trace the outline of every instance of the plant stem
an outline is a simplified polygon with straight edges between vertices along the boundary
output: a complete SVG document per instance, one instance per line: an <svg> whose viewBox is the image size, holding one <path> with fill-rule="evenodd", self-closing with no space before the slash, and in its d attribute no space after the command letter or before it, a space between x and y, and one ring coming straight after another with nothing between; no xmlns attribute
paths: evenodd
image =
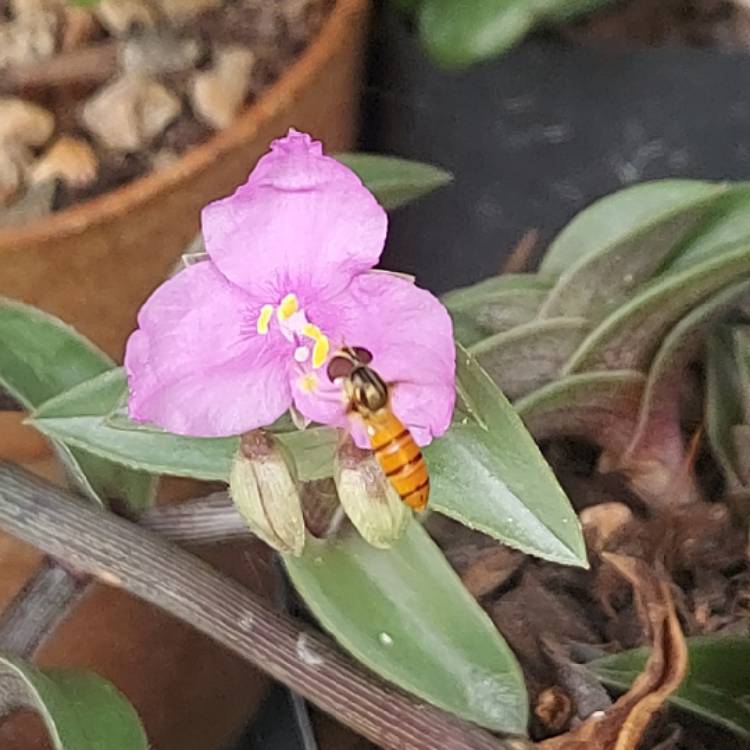
<svg viewBox="0 0 750 750"><path fill-rule="evenodd" d="M8 464L0 464L0 527L45 552L157 606L184 621L263 670L345 724L387 750L516 750L531 746L522 741L501 739L385 684L341 653L327 637L273 610L268 603L197 558L137 526L84 503L59 488Z"/></svg>
<svg viewBox="0 0 750 750"><path fill-rule="evenodd" d="M231 539L252 537L252 533L230 499L227 492L217 492L205 497L174 505L151 508L139 516L138 521L139 526L150 530L162 537L178 544L207 544L225 541Z"/></svg>
<svg viewBox="0 0 750 750"><path fill-rule="evenodd" d="M26 658L31 657L44 639L68 613L70 607L80 596L88 585L89 579L75 576L50 558L46 558L42 564L10 604L4 611L0 620L0 652Z"/></svg>

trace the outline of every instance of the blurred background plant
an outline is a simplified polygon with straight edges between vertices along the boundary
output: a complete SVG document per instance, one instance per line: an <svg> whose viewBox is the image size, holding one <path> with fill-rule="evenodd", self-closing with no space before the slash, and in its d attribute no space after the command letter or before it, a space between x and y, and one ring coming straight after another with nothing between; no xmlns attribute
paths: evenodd
<svg viewBox="0 0 750 750"><path fill-rule="evenodd" d="M502 54L520 42L536 28L568 22L609 4L615 0L548 0L541 2L534 0L476 0L467 4L451 0L388 0L413 20L423 46L435 62L447 68L463 68Z"/></svg>

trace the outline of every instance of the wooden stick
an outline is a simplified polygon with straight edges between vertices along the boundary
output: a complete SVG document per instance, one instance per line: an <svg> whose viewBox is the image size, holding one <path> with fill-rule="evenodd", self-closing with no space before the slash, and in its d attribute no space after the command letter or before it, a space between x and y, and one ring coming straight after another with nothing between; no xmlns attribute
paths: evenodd
<svg viewBox="0 0 750 750"><path fill-rule="evenodd" d="M83 502L63 490L5 462L0 465L0 527L54 557L113 586L117 586L183 620L275 678L386 750L516 750L532 747L525 740L497 738L483 730L391 687L342 654L328 638L271 608L266 602L197 558L137 526Z"/></svg>
<svg viewBox="0 0 750 750"><path fill-rule="evenodd" d="M216 543L241 538L249 538L253 536L247 525L229 498L228 492L217 492L208 496L174 505L160 506L149 509L138 517L138 525L156 533L163 538L180 545Z"/></svg>

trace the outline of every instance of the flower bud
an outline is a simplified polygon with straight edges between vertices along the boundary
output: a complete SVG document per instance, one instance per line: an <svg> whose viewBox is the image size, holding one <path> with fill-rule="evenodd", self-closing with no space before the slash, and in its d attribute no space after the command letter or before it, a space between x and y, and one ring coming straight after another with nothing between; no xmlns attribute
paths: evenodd
<svg viewBox="0 0 750 750"><path fill-rule="evenodd" d="M242 436L240 449L234 460L230 475L229 489L233 502L253 533L276 550L298 556L302 553L305 541L305 528L299 491L282 451L270 435L261 431L254 431Z"/></svg>
<svg viewBox="0 0 750 750"><path fill-rule="evenodd" d="M379 548L387 548L393 545L403 534L412 514L383 473L374 456L371 452L360 449L348 438L339 448L336 456L334 477L340 501L347 515L362 536L372 545Z"/></svg>

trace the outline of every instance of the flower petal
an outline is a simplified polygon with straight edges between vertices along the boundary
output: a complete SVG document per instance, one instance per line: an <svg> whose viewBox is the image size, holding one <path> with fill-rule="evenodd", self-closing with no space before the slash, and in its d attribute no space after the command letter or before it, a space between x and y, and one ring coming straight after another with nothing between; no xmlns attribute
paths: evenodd
<svg viewBox="0 0 750 750"><path fill-rule="evenodd" d="M288 136L273 143L271 152L261 159L247 181L233 195L205 206L202 215L203 232L208 253L224 275L257 299L276 305L287 293L296 293L303 307L316 299L332 296L346 287L354 276L374 266L382 251L387 230L387 216L382 208L353 172L332 158L323 155L321 145L303 134L292 132Z"/></svg>
<svg viewBox="0 0 750 750"><path fill-rule="evenodd" d="M313 391L301 386L304 376L296 375L292 378L292 393L295 407L306 418L311 421L336 427L346 427L349 421L346 412L346 408L340 387L329 382L324 371L320 371L314 374L318 386Z"/></svg>
<svg viewBox="0 0 750 750"><path fill-rule="evenodd" d="M455 400L455 350L450 317L441 303L430 293L401 278L389 274L369 273L357 277L347 290L328 302L315 305L308 310L309 318L331 337L332 354L343 345L364 347L373 354L371 365L392 388L392 409L411 431L419 444L424 445L449 428ZM343 407L325 401L314 393L303 399L295 391L295 402L299 410L311 419L337 425L345 419ZM363 431L356 426L351 432L360 448L367 444Z"/></svg>
<svg viewBox="0 0 750 750"><path fill-rule="evenodd" d="M189 267L160 286L142 307L138 317L139 327L128 340L125 361L130 390L129 413L136 421L148 421L175 433L207 437L233 435L270 423L284 412L292 400L288 380L289 345L278 332L260 337L254 328L259 308L243 291L226 280L209 261Z"/></svg>

